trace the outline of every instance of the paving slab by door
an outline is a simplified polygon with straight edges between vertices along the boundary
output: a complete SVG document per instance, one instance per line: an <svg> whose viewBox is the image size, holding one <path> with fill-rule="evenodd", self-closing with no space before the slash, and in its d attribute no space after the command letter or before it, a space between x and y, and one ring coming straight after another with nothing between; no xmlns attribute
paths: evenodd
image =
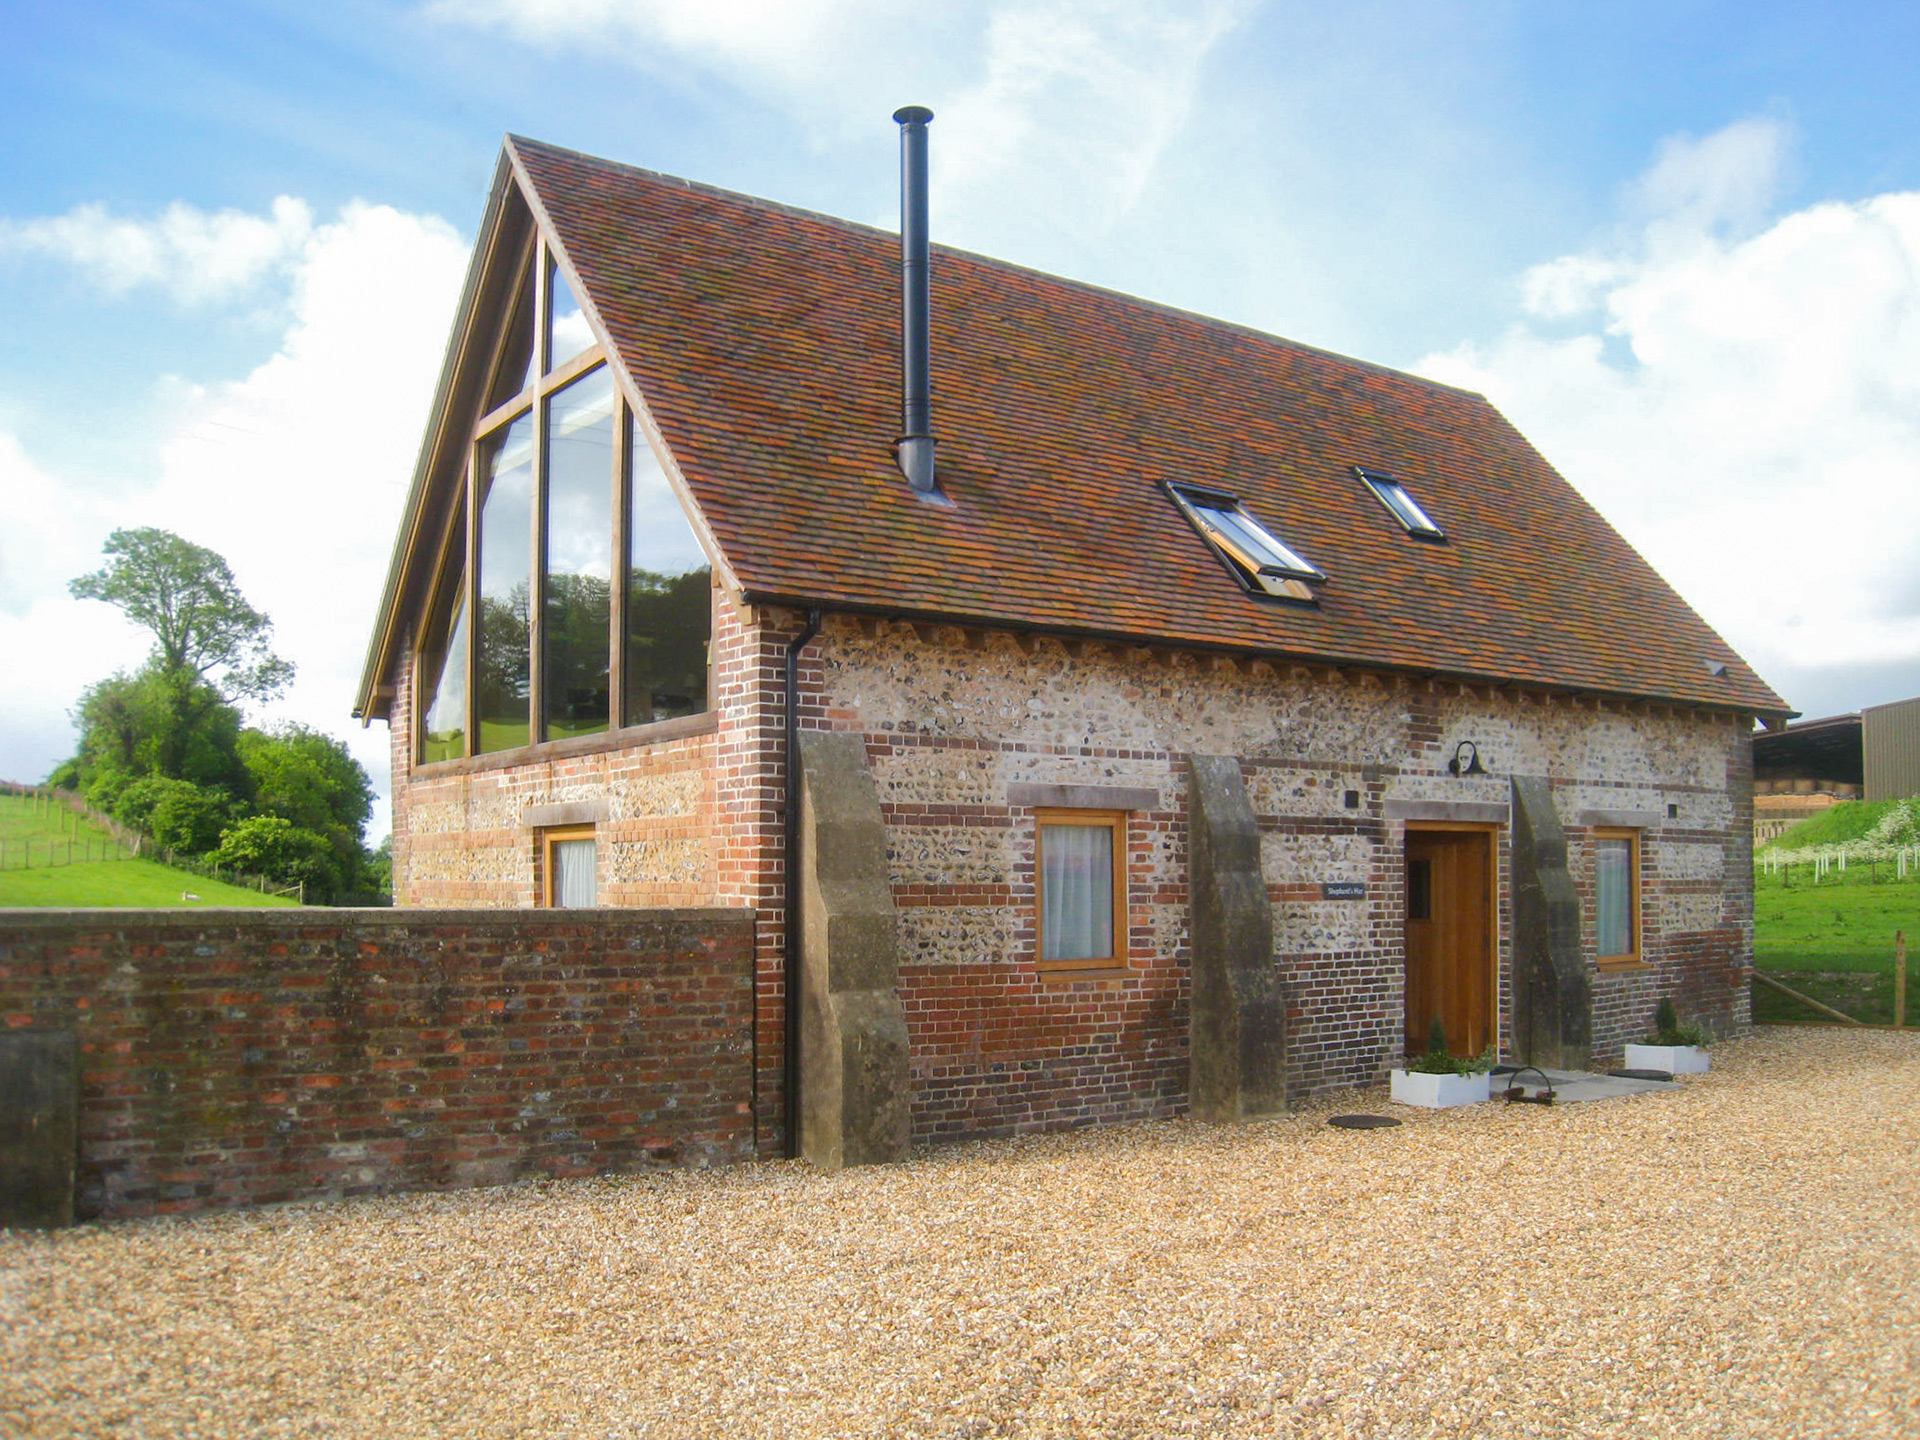
<svg viewBox="0 0 1920 1440"><path fill-rule="evenodd" d="M1452 1053L1462 1057L1480 1054L1494 1039L1493 829L1476 827L1410 829L1406 833L1407 884L1405 1041L1408 1054L1426 1051L1433 1016L1442 1018Z"/></svg>

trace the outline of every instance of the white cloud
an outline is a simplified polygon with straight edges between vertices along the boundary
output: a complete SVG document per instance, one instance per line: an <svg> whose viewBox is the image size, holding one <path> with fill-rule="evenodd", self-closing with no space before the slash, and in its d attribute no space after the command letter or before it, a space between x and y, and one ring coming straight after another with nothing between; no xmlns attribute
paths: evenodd
<svg viewBox="0 0 1920 1440"><path fill-rule="evenodd" d="M86 686L120 668L139 663L148 643L107 606L69 598L67 581L99 566L101 541L114 522L108 510L34 465L13 436L0 433L0 494L7 495L7 522L0 526L0 650L11 678L0 689L0 779L35 782L74 750L68 712Z"/></svg>
<svg viewBox="0 0 1920 1440"><path fill-rule="evenodd" d="M836 67L865 29L899 24L900 7L891 0L432 0L425 13L443 21L497 29L553 51L586 46L597 52L627 44L639 56L667 48L726 69L750 73L767 82L798 89Z"/></svg>
<svg viewBox="0 0 1920 1440"><path fill-rule="evenodd" d="M1770 221L1758 208L1772 192L1787 136L1778 126L1751 122L1700 141L1669 142L1634 196L1642 207L1637 230L1619 246L1538 266L1521 284L1530 317L1494 343L1427 357L1416 369L1487 394L1729 640L1794 701L1810 691L1829 709L1827 673L1912 670L1910 693L1920 690L1920 591L1913 556L1920 551L1920 193L1889 194L1854 203L1825 203Z"/></svg>
<svg viewBox="0 0 1920 1440"><path fill-rule="evenodd" d="M948 101L942 111L952 138L941 151L940 184L957 208L985 205L1007 187L1046 196L1045 223L1083 232L1107 229L1135 204L1166 147L1185 121L1204 58L1244 16L1247 6L1226 0L1186 7L1177 13L1127 0L1068 0L1064 3L1007 7L996 12L989 23L986 74Z"/></svg>
<svg viewBox="0 0 1920 1440"><path fill-rule="evenodd" d="M102 604L54 599L69 577L100 564L99 546L114 525L160 525L224 555L247 599L273 617L276 649L299 666L295 687L269 718L293 718L347 739L384 794L388 786L386 728L363 730L348 715L466 262L466 245L440 220L357 203L310 231L290 262L292 320L275 353L240 381L174 388L179 422L159 443L159 480L150 490L73 518L51 503L31 511L0 554L47 552L19 591L41 595L22 614L12 584L0 579L0 603L10 607L0 639L49 655L69 651L32 697L0 697L0 777L33 778L72 750L73 736L48 718L63 715L84 685L144 655L147 637ZM33 472L24 456L0 443L0 480L14 467L51 496L80 490Z"/></svg>
<svg viewBox="0 0 1920 1440"><path fill-rule="evenodd" d="M90 281L117 295L146 285L164 289L182 303L195 304L225 300L249 290L294 263L312 234L313 221L307 204L282 195L264 216L226 210L210 213L177 201L152 221L116 218L99 204L80 205L63 216L20 221L0 221L0 253L40 253L71 265Z"/></svg>
<svg viewBox="0 0 1920 1440"><path fill-rule="evenodd" d="M426 12L442 21L490 28L550 49L574 48L600 56L623 51L637 68L658 70L662 55L706 69L781 107L817 136L858 134L904 101L925 102L939 117L932 177L940 235L960 243L1021 247L1010 235L1024 223L1034 233L1098 234L1128 213L1185 118L1206 56L1251 10L1251 0L1199 0L1177 8L1142 0L979 0L909 8L871 0L434 0Z"/></svg>
<svg viewBox="0 0 1920 1440"><path fill-rule="evenodd" d="M1762 224L1775 200L1793 137L1788 127L1778 121L1756 118L1736 122L1707 137L1675 136L1661 142L1649 170L1629 189L1629 202L1636 218L1644 221L1649 246L1690 248L1721 232L1748 232Z"/></svg>

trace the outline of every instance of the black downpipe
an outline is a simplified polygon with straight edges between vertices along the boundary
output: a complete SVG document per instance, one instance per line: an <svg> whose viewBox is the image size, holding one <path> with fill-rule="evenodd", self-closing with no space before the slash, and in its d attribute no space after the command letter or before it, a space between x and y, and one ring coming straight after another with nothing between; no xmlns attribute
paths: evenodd
<svg viewBox="0 0 1920 1440"><path fill-rule="evenodd" d="M903 317L902 332L903 432L895 447L900 468L915 492L930 493L935 489L935 442L931 422L930 335L930 253L928 211L928 142L926 125L934 116L926 107L908 106L893 113L901 128L901 220Z"/></svg>
<svg viewBox="0 0 1920 1440"><path fill-rule="evenodd" d="M809 610L805 625L785 651L785 872L783 918L784 1042L783 1074L785 1155L792 1159L800 1154L800 938L800 764L798 752L798 662L800 653L818 634L821 624L821 611Z"/></svg>

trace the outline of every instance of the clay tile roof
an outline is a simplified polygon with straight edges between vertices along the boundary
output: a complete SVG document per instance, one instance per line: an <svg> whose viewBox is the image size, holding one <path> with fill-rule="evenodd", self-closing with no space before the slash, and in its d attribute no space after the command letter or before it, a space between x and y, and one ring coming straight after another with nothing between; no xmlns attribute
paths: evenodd
<svg viewBox="0 0 1920 1440"><path fill-rule="evenodd" d="M1062 631L1675 700L1777 715L1788 707L1483 397L1200 316L936 245L932 264L934 420L945 509L917 500L895 468L889 443L900 431L898 238L879 231L514 138L508 151L661 432L747 598ZM1328 575L1315 608L1257 599L1242 591L1161 490L1163 480L1224 489ZM1449 535L1445 545L1413 540L1351 471L1355 464L1399 476Z"/></svg>

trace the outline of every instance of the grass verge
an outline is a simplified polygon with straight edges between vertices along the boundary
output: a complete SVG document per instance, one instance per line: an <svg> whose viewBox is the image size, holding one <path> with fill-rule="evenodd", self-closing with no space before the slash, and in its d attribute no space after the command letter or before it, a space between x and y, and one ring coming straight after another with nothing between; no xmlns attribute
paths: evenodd
<svg viewBox="0 0 1920 1440"><path fill-rule="evenodd" d="M289 898L265 895L143 859L105 861L0 872L0 907L123 908L217 908L295 906L297 902Z"/></svg>
<svg viewBox="0 0 1920 1440"><path fill-rule="evenodd" d="M1920 923L1920 879L1892 880L1858 865L1843 875L1833 875L1816 885L1804 873L1787 877L1755 874L1755 962L1757 967L1807 996L1873 1025L1893 1023L1895 935L1906 933L1909 963L1908 1010L1910 1024L1920 1020ZM1758 1024L1827 1018L1758 983L1753 988L1753 1018Z"/></svg>
<svg viewBox="0 0 1920 1440"><path fill-rule="evenodd" d="M1831 876L1817 885L1808 883L1804 872L1789 886L1779 876L1755 875L1755 961L1762 969L1803 972L1873 972L1892 975L1895 932L1906 932L1910 957L1920 944L1920 877L1899 881L1872 877L1859 866L1842 876Z"/></svg>

